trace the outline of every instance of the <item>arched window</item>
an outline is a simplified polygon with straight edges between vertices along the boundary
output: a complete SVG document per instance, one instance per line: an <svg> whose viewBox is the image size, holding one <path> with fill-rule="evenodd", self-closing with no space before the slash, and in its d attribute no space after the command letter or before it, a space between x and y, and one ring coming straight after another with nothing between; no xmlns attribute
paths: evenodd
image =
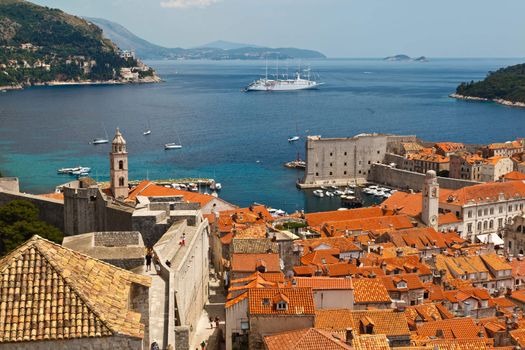
<svg viewBox="0 0 525 350"><path fill-rule="evenodd" d="M481 231L481 229L482 223L480 222L478 222L477 226L477 230L480 231Z"/></svg>
<svg viewBox="0 0 525 350"><path fill-rule="evenodd" d="M483 229L486 230L488 226L488 222L486 220L483 224Z"/></svg>
<svg viewBox="0 0 525 350"><path fill-rule="evenodd" d="M516 231L519 232L524 232L522 230L522 226L520 226L522 225L518 226Z"/></svg>
<svg viewBox="0 0 525 350"><path fill-rule="evenodd" d="M124 185L124 177L120 177L119 180L119 187L123 187Z"/></svg>
<svg viewBox="0 0 525 350"><path fill-rule="evenodd" d="M119 163L119 168L120 170L124 169L124 164L123 160L120 160Z"/></svg>
<svg viewBox="0 0 525 350"><path fill-rule="evenodd" d="M489 223L489 228L492 229L494 225L493 224L493 220L490 220Z"/></svg>
<svg viewBox="0 0 525 350"><path fill-rule="evenodd" d="M119 146L118 149L119 152L122 152L122 146Z"/></svg>

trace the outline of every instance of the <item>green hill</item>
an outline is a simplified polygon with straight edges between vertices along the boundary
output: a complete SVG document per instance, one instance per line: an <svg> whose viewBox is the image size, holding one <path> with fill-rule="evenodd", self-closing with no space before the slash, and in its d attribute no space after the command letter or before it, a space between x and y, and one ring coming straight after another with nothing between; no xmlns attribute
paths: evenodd
<svg viewBox="0 0 525 350"><path fill-rule="evenodd" d="M464 82L459 85L456 90L456 94L462 97L471 97L490 100L503 100L515 103L525 103L525 64L520 64L500 69L494 72L490 72L484 80L476 82L472 81L469 83Z"/></svg>
<svg viewBox="0 0 525 350"><path fill-rule="evenodd" d="M55 81L63 82L98 81L120 80L120 68L137 66L137 61L133 58L124 59L120 57L118 49L109 39L105 39L100 28L80 18L65 13L60 10L36 5L22 0L0 0L0 86L13 85L27 86Z"/></svg>

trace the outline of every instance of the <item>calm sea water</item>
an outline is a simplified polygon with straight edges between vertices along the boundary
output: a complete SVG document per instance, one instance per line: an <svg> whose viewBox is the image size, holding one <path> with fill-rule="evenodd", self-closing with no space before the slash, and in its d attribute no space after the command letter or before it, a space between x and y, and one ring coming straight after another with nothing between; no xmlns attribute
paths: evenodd
<svg viewBox="0 0 525 350"><path fill-rule="evenodd" d="M93 146L88 143L93 137L104 137L104 127L111 138L116 126L120 127L127 141L130 160L130 179L151 178L214 177L224 185L221 197L236 204L244 206L256 201L287 210L326 210L339 207L339 199L316 198L295 188L294 183L303 172L284 168L282 164L304 153L304 139L291 146L286 139L291 135L318 134L327 137L343 137L365 132L378 132L416 135L427 140L484 143L509 140L525 134L525 110L505 107L493 104L458 101L448 98L459 82L481 79L491 70L521 62L517 59L437 59L427 63L405 63L366 59L309 62L325 84L320 90L289 93L240 93L241 88L265 72L263 62L241 62L173 61L149 62L165 80L163 84L124 86L61 87L33 88L18 92L0 93L0 170L5 174L20 177L22 190L39 193L49 192L69 178L55 174L58 168L80 165L93 167L92 176L103 182L108 179L108 145ZM185 148L177 151L165 151L162 146L168 142L177 142L179 137ZM153 134L146 137L141 133L149 122ZM289 61L290 74L298 64Z"/></svg>

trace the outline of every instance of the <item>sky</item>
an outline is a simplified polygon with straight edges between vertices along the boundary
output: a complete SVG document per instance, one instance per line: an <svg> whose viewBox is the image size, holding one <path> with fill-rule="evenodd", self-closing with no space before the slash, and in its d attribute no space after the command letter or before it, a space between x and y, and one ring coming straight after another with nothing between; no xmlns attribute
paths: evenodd
<svg viewBox="0 0 525 350"><path fill-rule="evenodd" d="M318 50L330 57L383 57L396 54L406 54L410 56L445 57L525 57L525 0L519 0L31 0L39 4L60 9L73 15L103 18L119 23L137 35L153 43L168 47L193 47L217 40L222 40L274 47L296 47Z"/></svg>

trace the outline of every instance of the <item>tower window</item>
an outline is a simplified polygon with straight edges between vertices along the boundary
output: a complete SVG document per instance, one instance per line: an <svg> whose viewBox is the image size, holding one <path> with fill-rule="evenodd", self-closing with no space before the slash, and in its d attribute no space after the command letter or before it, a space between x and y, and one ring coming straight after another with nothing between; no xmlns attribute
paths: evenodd
<svg viewBox="0 0 525 350"><path fill-rule="evenodd" d="M123 187L124 185L124 177L120 177L119 180L119 187Z"/></svg>
<svg viewBox="0 0 525 350"><path fill-rule="evenodd" d="M123 160L120 160L119 163L119 168L120 170L124 169L124 164Z"/></svg>

